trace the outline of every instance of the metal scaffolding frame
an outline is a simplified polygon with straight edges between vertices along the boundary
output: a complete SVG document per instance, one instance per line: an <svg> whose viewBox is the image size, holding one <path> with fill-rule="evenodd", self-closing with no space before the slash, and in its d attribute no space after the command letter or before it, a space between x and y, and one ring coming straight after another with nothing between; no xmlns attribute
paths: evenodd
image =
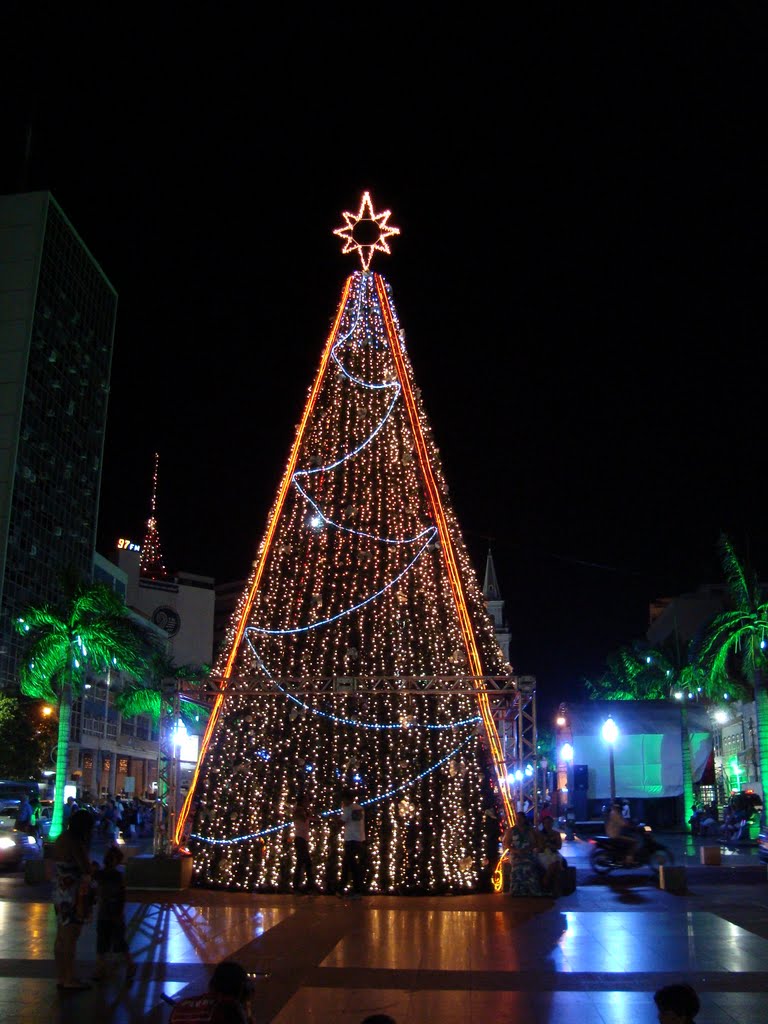
<svg viewBox="0 0 768 1024"><path fill-rule="evenodd" d="M538 804L537 793L539 777L536 704L536 679L532 676L514 676L515 684L511 694L502 696L491 702L494 718L502 745L511 793L514 797L515 811L521 811L527 798L532 803L534 810L534 823L538 825Z"/></svg>
<svg viewBox="0 0 768 1024"><path fill-rule="evenodd" d="M154 856L170 856L174 851L173 837L178 813L179 783L180 768L178 750L175 741L175 733L176 725L179 720L182 688L181 681L174 678L161 680L161 711L159 727L159 742L157 796L154 813L153 852Z"/></svg>
<svg viewBox="0 0 768 1024"><path fill-rule="evenodd" d="M364 694L473 694L483 693L494 696L513 691L517 686L517 677L511 675L479 676L466 675L370 676L321 676L283 677L271 679L255 673L249 676L232 677L225 690L208 691L211 702L220 694L225 698L240 696L284 697L287 692L294 696L306 695L345 696L351 693ZM202 698L198 688L181 691L183 695L197 699Z"/></svg>

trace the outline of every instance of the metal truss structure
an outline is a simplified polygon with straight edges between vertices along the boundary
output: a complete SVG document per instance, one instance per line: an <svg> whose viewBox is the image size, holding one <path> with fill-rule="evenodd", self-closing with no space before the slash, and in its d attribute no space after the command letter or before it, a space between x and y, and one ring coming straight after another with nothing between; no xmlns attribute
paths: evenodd
<svg viewBox="0 0 768 1024"><path fill-rule="evenodd" d="M180 765L178 749L176 745L176 728L180 714L181 692L180 680L169 678L161 682L161 712L159 728L158 782L154 818L153 847L153 856L170 856L174 851L173 839L178 811Z"/></svg>
<svg viewBox="0 0 768 1024"><path fill-rule="evenodd" d="M363 694L473 694L484 693L492 697L509 693L517 687L516 677L510 675L488 676L454 675L426 676L365 676L283 677L269 680L262 675L255 674L247 677L241 676L231 678L223 694L225 698L240 696L269 697L284 697L286 692L296 696ZM199 699L199 690L190 691L189 695ZM210 694L211 700L218 695L218 690Z"/></svg>
<svg viewBox="0 0 768 1024"><path fill-rule="evenodd" d="M511 793L514 797L515 811L521 811L527 798L534 808L534 823L538 825L538 798L539 776L536 704L536 679L532 676L515 676L513 689L496 701L492 701L493 714L503 751Z"/></svg>

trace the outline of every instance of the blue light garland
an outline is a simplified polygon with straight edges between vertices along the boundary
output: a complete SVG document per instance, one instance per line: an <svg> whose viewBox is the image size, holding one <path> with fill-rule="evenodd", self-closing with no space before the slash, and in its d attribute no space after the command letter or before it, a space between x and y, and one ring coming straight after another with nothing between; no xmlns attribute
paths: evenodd
<svg viewBox="0 0 768 1024"><path fill-rule="evenodd" d="M244 632L249 645L253 649L248 633L256 633L264 635L290 635L310 631L338 620L358 610L379 597L403 578L416 562L431 542L437 531L430 530L428 538L414 557L399 574L382 588L355 605L342 611L331 617L308 625L283 629L271 629L255 626L248 626Z"/></svg>

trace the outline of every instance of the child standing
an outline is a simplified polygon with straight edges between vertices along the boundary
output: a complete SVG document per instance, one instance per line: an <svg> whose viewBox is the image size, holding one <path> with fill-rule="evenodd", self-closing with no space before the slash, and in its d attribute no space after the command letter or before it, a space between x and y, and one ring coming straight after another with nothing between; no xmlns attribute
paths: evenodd
<svg viewBox="0 0 768 1024"><path fill-rule="evenodd" d="M98 958L95 979L102 980L106 975L107 955L114 952L122 954L126 964L126 981L130 983L135 978L137 967L131 955L125 935L125 918L124 913L126 892L124 878L119 868L124 856L117 846L112 846L105 852L103 868L95 872L94 877L97 888L97 954Z"/></svg>

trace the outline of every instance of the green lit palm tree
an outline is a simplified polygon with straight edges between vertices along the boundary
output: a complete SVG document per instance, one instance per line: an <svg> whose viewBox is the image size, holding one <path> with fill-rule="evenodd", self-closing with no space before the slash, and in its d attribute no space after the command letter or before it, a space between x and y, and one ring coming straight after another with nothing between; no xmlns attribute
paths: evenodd
<svg viewBox="0 0 768 1024"><path fill-rule="evenodd" d="M752 688L755 702L757 734L757 760L759 776L764 790L768 781L768 697L765 684L766 660L766 648L768 633L768 601L763 600L757 576L745 569L727 536L721 535L719 545L723 569L727 584L730 609L716 616L705 630L698 645L697 662L709 673L712 683L721 693L723 689L733 689L744 681ZM764 823L766 811L763 804L762 819Z"/></svg>
<svg viewBox="0 0 768 1024"><path fill-rule="evenodd" d="M149 715L157 723L161 717L164 682L168 680L181 681L184 685L185 696L180 705L180 715L190 722L199 720L201 714L208 714L206 684L210 675L210 666L176 665L173 659L162 651L154 650L149 657L147 671L142 678L129 681L115 699L116 705L123 716L129 717L141 714Z"/></svg>
<svg viewBox="0 0 768 1024"><path fill-rule="evenodd" d="M606 658L607 669L597 680L585 680L585 687L591 699L602 700L646 700L667 699L670 694L670 681L667 671L667 659L655 651L647 651L638 647L623 647Z"/></svg>
<svg viewBox="0 0 768 1024"><path fill-rule="evenodd" d="M108 586L69 580L64 583L64 597L60 606L30 606L15 623L17 631L29 641L26 659L20 671L20 686L23 694L58 704L59 716L55 791L56 797L49 839L55 839L62 831L63 805L61 797L66 783L72 702L82 693L88 673L117 670L138 678L144 670L143 633L130 617L124 603Z"/></svg>

